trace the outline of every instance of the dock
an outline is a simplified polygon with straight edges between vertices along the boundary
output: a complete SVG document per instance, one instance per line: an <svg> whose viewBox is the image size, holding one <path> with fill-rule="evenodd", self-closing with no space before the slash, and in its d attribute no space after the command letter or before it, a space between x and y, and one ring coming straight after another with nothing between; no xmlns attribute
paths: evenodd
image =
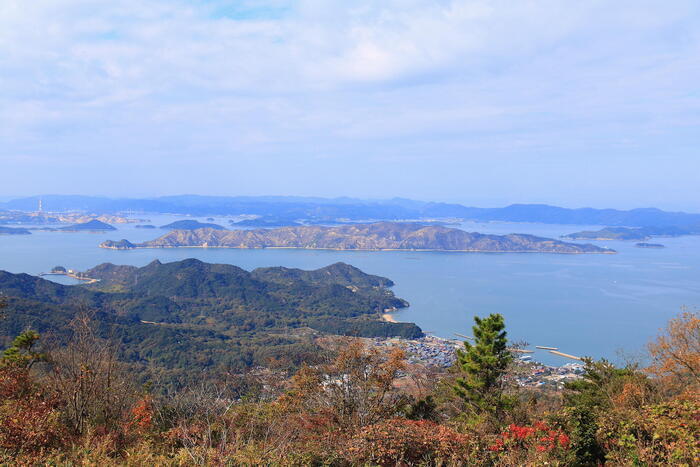
<svg viewBox="0 0 700 467"><path fill-rule="evenodd" d="M465 339L474 340L474 337L472 337L457 333L453 333L457 336Z"/></svg>
<svg viewBox="0 0 700 467"><path fill-rule="evenodd" d="M560 352L556 350L550 350L549 353L568 358L575 360L582 361L582 358L568 354Z"/></svg>

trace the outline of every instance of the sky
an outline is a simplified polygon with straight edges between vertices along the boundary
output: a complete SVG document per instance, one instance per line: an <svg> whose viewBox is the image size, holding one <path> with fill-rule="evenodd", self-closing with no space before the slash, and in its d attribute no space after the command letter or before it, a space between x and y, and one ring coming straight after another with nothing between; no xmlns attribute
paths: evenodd
<svg viewBox="0 0 700 467"><path fill-rule="evenodd" d="M172 194L350 196L364 198L402 197L496 207L515 202L541 202L572 207L656 207L700 212L700 1L588 0L379 0L237 0L0 0L0 197L53 193L119 196L154 196Z"/></svg>

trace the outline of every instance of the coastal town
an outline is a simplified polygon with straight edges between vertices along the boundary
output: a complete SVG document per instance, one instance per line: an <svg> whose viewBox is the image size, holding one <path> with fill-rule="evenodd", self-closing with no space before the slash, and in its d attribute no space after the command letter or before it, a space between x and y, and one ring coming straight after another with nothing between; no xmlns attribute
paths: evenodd
<svg viewBox="0 0 700 467"><path fill-rule="evenodd" d="M416 339L391 338L387 339L379 338L367 339L372 346L382 348L400 347L406 352L408 363L445 369L451 367L457 359L457 350L463 348L463 340L449 339L428 335L422 338ZM515 380L520 387L563 389L565 382L581 378L584 372L584 366L582 362L572 362L557 366L546 365L536 361L529 355L514 349L515 359L517 370Z"/></svg>

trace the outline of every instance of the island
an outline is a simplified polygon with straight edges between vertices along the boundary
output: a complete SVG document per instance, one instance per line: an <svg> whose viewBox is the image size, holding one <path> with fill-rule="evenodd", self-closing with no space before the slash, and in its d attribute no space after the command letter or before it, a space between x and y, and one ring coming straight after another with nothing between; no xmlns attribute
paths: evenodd
<svg viewBox="0 0 700 467"><path fill-rule="evenodd" d="M636 243L635 246L639 248L660 249L665 248L665 245L661 244L653 243Z"/></svg>
<svg viewBox="0 0 700 467"><path fill-rule="evenodd" d="M581 231L563 236L562 238L573 240L602 241L618 240L639 241L644 241L656 236L673 237L692 234L694 231L687 228L670 226L672 227L608 227L595 231Z"/></svg>
<svg viewBox="0 0 700 467"><path fill-rule="evenodd" d="M89 221L68 226L56 229L56 231L71 232L75 232L86 231L90 232L107 231L113 231L118 229L106 223L96 219L93 219Z"/></svg>
<svg viewBox="0 0 700 467"><path fill-rule="evenodd" d="M193 230L206 228L210 229L219 230L226 230L226 228L217 224L207 223L203 223L196 220L180 220L164 225L160 227L161 229L178 230Z"/></svg>
<svg viewBox="0 0 700 467"><path fill-rule="evenodd" d="M292 219L281 217L264 216L251 219L245 219L237 221L229 221L232 227L251 227L272 228L286 226L298 226L303 224Z"/></svg>
<svg viewBox="0 0 700 467"><path fill-rule="evenodd" d="M493 235L470 232L442 226L395 222L377 222L379 223L333 226L300 226L271 229L237 230L218 230L212 229L178 230L172 231L154 240L135 244L126 240L102 242L99 247L112 249L199 247L240 248L286 248L352 250L399 250L473 252L533 252L570 254L597 253L610 254L616 251L589 244L577 244L525 234Z"/></svg>
<svg viewBox="0 0 700 467"><path fill-rule="evenodd" d="M28 235L32 233L28 230L23 228L14 228L10 227L0 226L0 235Z"/></svg>
<svg viewBox="0 0 700 467"><path fill-rule="evenodd" d="M133 226L138 229L156 229L156 226L149 224L140 224Z"/></svg>

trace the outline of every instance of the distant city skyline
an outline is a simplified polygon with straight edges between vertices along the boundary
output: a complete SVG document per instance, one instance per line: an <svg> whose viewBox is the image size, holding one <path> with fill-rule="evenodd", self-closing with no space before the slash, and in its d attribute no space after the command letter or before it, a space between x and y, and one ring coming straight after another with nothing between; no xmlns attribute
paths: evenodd
<svg viewBox="0 0 700 467"><path fill-rule="evenodd" d="M1 199L50 193L138 197L191 193L207 195L287 195L386 199L396 197L494 207L517 203L542 203L567 207L657 208L699 212L700 130L700 1L608 1L402 0L341 2L337 0L126 0L110 4L93 0L5 0L0 7L0 154Z"/></svg>

